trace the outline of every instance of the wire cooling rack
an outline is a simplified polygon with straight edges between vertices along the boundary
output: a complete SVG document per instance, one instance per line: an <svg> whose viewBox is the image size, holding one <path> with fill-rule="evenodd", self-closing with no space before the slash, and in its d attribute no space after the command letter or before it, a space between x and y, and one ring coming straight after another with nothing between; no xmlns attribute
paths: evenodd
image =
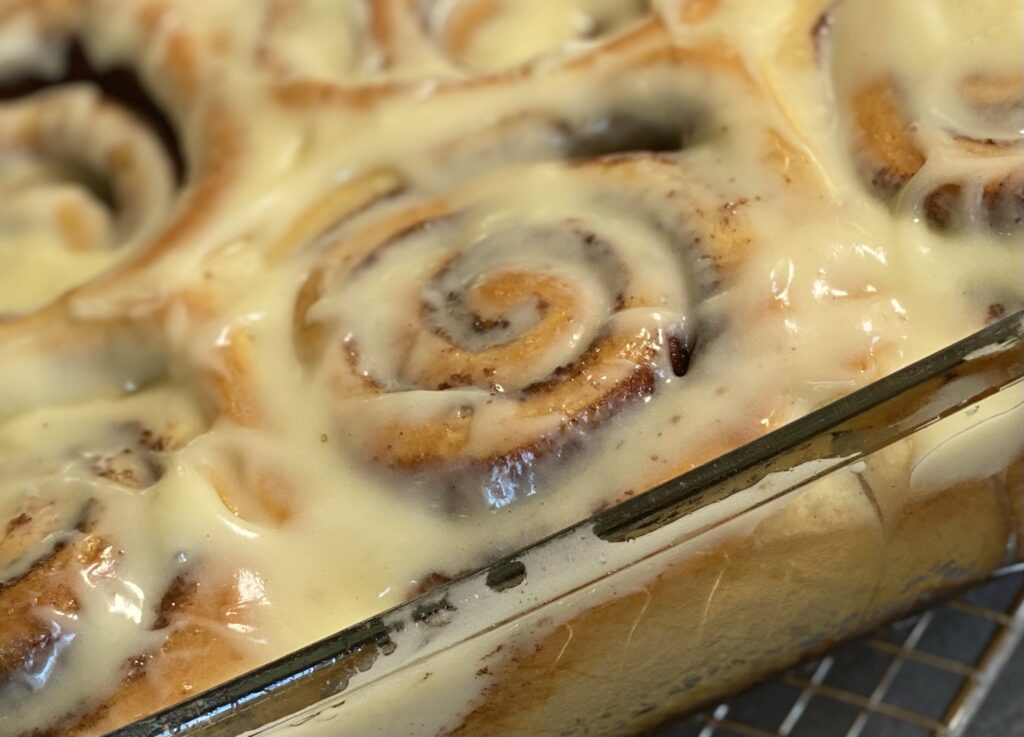
<svg viewBox="0 0 1024 737"><path fill-rule="evenodd" d="M961 737L1024 636L1024 563L1000 570L990 581L954 600L883 629L869 637L837 649L819 661L792 670L785 675L687 721L676 724L658 734L662 737Z"/></svg>

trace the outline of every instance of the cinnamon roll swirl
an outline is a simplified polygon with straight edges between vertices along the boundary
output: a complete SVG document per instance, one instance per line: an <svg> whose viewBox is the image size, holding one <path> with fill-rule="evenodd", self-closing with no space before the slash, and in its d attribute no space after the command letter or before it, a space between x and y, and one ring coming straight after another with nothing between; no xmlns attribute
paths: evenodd
<svg viewBox="0 0 1024 737"><path fill-rule="evenodd" d="M972 12L970 5L949 1L930 5L925 14L938 16L918 40L913 53L908 53L906 40L892 29L909 27L907 18L922 11L914 2L841 2L830 12L829 45L837 94L844 105L858 167L875 192L899 210L909 212L943 229L973 223L1003 234L1020 234L1024 211L1024 52L1019 46L1020 8L999 28L989 25L986 15ZM919 46L928 44L934 53L921 54ZM869 38L873 54L864 54ZM924 58L932 69L921 67Z"/></svg>
<svg viewBox="0 0 1024 737"><path fill-rule="evenodd" d="M259 62L280 78L319 77L340 82L392 75L399 78L415 69L417 75L430 70L446 75L459 68L468 74L499 72L563 48L575 40L594 40L609 36L653 14L649 0L518 0L382 0L336 3L319 0L267 0L264 5L257 55Z"/></svg>
<svg viewBox="0 0 1024 737"><path fill-rule="evenodd" d="M490 507L502 507L536 490L538 469L546 456L561 456L581 437L621 412L638 411L663 382L684 379L695 348L718 326L708 302L749 247L749 237L722 201L678 164L649 157L623 157L564 167L543 165L495 176L439 200L415 202L340 238L326 250L299 293L295 311L295 347L303 366L327 388L339 429L360 454L383 466L454 478L463 473Z"/></svg>
<svg viewBox="0 0 1024 737"><path fill-rule="evenodd" d="M155 707L168 706L205 690L244 670L249 661L246 645L235 632L249 630L253 625L255 608L261 605L258 592L259 580L247 570L225 575L213 566L196 565L181 572L166 588L158 604L151 626L152 637L158 644L131 657L121 668L119 687L85 713L66 717L57 730L62 734L101 734L109 732L151 713Z"/></svg>
<svg viewBox="0 0 1024 737"><path fill-rule="evenodd" d="M470 131L431 150L431 160L438 167L461 175L506 162L559 159L577 160L633 152L674 153L704 145L753 144L768 153L771 123L764 102L741 61L728 46L712 43L681 47L674 44L668 31L658 22L645 22L595 48L534 69L522 77L453 86L444 91L455 102L471 94L489 94L494 98L490 124ZM597 85L604 91L599 100L585 92Z"/></svg>
<svg viewBox="0 0 1024 737"><path fill-rule="evenodd" d="M5 730L26 732L42 726L38 711L22 712L27 696L47 685L51 690L45 720L53 729L94 701L90 679L82 677L86 671L101 679L148 681L143 672L168 660L182 634L168 630L169 620L185 612L152 613L139 584L175 587L172 581L150 582L137 575L153 543L142 500L168 472L168 458L207 427L205 419L189 399L173 389L159 388L121 399L101 400L23 414L0 424L0 442L6 450L0 463L0 524L4 532L0 546L0 700L5 712ZM147 700L145 708L177 697L173 681L158 686L168 696ZM135 515L138 535L125 535L124 515ZM119 602L121 615L111 619L110 602ZM206 646L224 653L218 642L207 642Z"/></svg>
<svg viewBox="0 0 1024 737"><path fill-rule="evenodd" d="M269 0L265 3L255 57L276 81L278 95L293 105L332 101L362 107L398 91L408 90L426 79L447 84L518 76L538 60L594 50L595 41L603 41L638 25L655 22L650 0L519 0L383 0L335 3L318 0Z"/></svg>
<svg viewBox="0 0 1024 737"><path fill-rule="evenodd" d="M237 149L232 123L225 109L213 109L203 94L213 75L207 70L211 52L173 20L173 7L161 3L137 4L117 17L132 29L123 35L129 42L110 45L104 21L110 8L101 0L8 3L0 15L0 37L7 40L0 64L0 187L6 193L0 219L6 237L1 247L15 268L3 270L0 294L0 314L14 315L31 312L106 272L105 284L181 245L181 239L209 215L211 204L223 189ZM102 58L94 50L102 45L106 51ZM198 127L198 138L184 132Z"/></svg>
<svg viewBox="0 0 1024 737"><path fill-rule="evenodd" d="M682 48L675 45L666 29L656 22L644 22L597 48L509 77L479 78L440 84L423 106L407 112L423 117L424 132L399 143L401 158L370 156L366 169L346 178L303 210L276 238L267 255L275 261L306 248L317 235L365 211L377 201L420 189L437 190L459 185L467 179L509 165L557 160L584 161L602 156L633 153L676 153L704 146L753 146L752 155L769 162L790 183L803 156L774 130L764 101L737 55L719 43ZM588 93L594 86L605 90L600 100ZM473 115L452 117L462 108ZM486 111L479 106L479 99L489 102Z"/></svg>
<svg viewBox="0 0 1024 737"><path fill-rule="evenodd" d="M53 298L110 263L112 251L134 251L152 237L168 215L175 186L171 167L159 143L124 110L100 99L96 92L85 87L67 88L36 95L0 108L0 148L7 154L0 175L5 181L0 215L7 237L2 246L8 263L13 265L9 287L0 292L0 310L23 312L41 306L36 300ZM45 284L43 293L36 285Z"/></svg>

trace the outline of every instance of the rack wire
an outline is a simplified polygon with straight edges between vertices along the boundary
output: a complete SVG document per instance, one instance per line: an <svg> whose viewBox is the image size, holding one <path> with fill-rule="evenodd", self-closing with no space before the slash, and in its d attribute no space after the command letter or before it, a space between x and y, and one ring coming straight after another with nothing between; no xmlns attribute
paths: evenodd
<svg viewBox="0 0 1024 737"><path fill-rule="evenodd" d="M792 670L780 678L737 697L668 730L663 737L962 737L1024 635L1024 563L1000 569L990 581L954 600L880 630L866 638L840 648L816 662Z"/></svg>

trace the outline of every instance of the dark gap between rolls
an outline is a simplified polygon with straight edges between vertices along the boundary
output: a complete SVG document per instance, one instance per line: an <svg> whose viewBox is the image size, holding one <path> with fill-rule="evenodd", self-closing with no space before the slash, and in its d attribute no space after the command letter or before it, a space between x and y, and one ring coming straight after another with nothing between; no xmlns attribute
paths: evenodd
<svg viewBox="0 0 1024 737"><path fill-rule="evenodd" d="M134 70L128 67L116 66L101 70L93 65L79 39L71 38L66 45L62 76L50 79L34 73L0 80L0 101L13 100L47 89L70 83L89 83L98 88L104 97L116 101L143 120L160 141L173 166L176 182L180 187L187 173L184 157L178 136L169 118L156 102ZM99 185L89 180L88 185L103 199L113 205L112 196Z"/></svg>

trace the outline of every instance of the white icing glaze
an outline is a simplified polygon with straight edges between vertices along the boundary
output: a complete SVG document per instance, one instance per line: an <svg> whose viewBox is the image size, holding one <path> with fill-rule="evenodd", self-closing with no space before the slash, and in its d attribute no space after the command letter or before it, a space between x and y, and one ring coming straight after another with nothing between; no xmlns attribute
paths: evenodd
<svg viewBox="0 0 1024 737"><path fill-rule="evenodd" d="M427 0L427 24L434 37L461 63L478 70L489 71L502 69L524 62L573 40L608 34L645 15L647 0L481 0Z"/></svg>
<svg viewBox="0 0 1024 737"><path fill-rule="evenodd" d="M210 581L230 580L236 603L216 631L242 654L233 672L268 661L407 599L434 572L453 576L588 516L602 505L647 488L965 336L987 322L990 304L1010 311L1022 303L1022 249L1012 239L992 234L975 206L969 227L940 230L919 217L925 186L952 172L977 185L1021 161L1020 133L1012 116L979 121L949 84L979 69L1021 67L1024 48L1014 0L976 4L936 3L923 16L915 0L840 3L818 64L811 32L827 3L801 0L654 3L684 58L670 66L660 31L634 22L632 2L522 2L492 17L456 59L434 37L458 2L423 8L381 2L399 18L381 38L363 4L181 0L147 22L141 2L87 2L86 45L97 61L134 63L180 129L192 177L179 198L147 188L159 225L196 211L183 235L148 260L151 232L74 259L64 257L52 208L71 197L100 241L118 232L115 218L49 158L4 154L0 183L38 182L0 205L0 310L14 315L0 326L0 511L14 510L27 492L102 501L95 533L124 555L84 576L77 610L59 621L71 637L27 691L0 688L0 733L59 723L84 697L86 712L112 694L129 659L159 649L171 633L153 627L167 585L196 565ZM434 344L400 340L424 303L445 305L454 284L431 277L451 258L458 301L499 274L519 270L568 284L578 308L568 329L499 386L420 386ZM560 437L527 459L516 504L480 503L489 485L471 482L469 505L451 499L465 468L398 468L373 461L366 432L390 417L413 423L468 406L480 412L465 457L478 459L502 437ZM847 109L850 88L889 68L907 79L932 156L893 207L871 194L854 161ZM423 204L460 198L476 203L466 218L411 233L348 279L329 280L301 325L322 328L338 362L345 336L358 338L357 372L373 376L391 392L367 398L338 392L330 361L315 366L296 357L295 298L311 275L374 228ZM655 379L597 420L572 424L567 402L525 419L517 399L493 400L543 380L610 330L655 337L656 358L612 362L592 383L651 367ZM626 112L651 136L686 142L642 177L577 182L584 165L553 164L567 152L623 148L606 136ZM154 434L188 425L180 444L158 451L161 473L137 491L86 464L129 417ZM952 429L921 450L913 485L924 490L991 470L1015 452L1007 446L972 465L938 459L973 457L973 434ZM0 14L0 65L59 70L55 49L30 40L35 22L18 2L6 2L11 21ZM482 337L448 314L436 320L472 350L517 340L542 319L540 301L519 299L502 315L508 324ZM565 234L516 245L517 231L579 221L613 244L607 261L580 263L586 248ZM347 218L324 216L373 171L402 180ZM1003 156L968 160L947 133L948 126L1014 139ZM640 307L615 313L617 261L627 265L630 288L651 297ZM684 377L670 371L667 335L682 330L695 353ZM705 235L698 249L675 251L663 229L671 220ZM1011 408L982 423L998 436L1019 412ZM24 314L82 283L41 317ZM169 164L153 153L153 181L166 180ZM483 83L473 69L518 69ZM469 694L437 712L452 719ZM588 39L597 19L613 38ZM207 214L192 197L211 199ZM864 58L865 37L878 52Z"/></svg>

